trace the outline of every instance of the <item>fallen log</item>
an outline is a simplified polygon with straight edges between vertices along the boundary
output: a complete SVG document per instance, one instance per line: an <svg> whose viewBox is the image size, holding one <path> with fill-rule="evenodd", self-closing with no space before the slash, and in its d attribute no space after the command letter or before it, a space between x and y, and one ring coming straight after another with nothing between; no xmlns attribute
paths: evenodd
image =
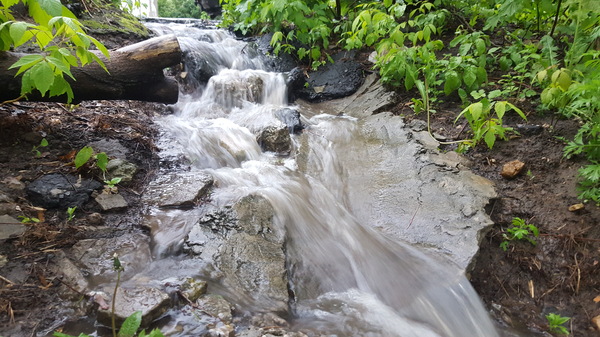
<svg viewBox="0 0 600 337"><path fill-rule="evenodd" d="M98 52L99 57L103 60L108 72L95 63L80 67L71 68L75 81L67 77L74 93L74 103L86 100L100 99L105 100L136 100L167 103L175 103L178 98L178 84L174 79L164 76L163 69L177 65L181 62L182 54L177 38L173 35L166 35L150 39L109 52L111 57L107 60L102 54ZM7 69L25 54L10 52L0 52L0 102L20 97L21 81L20 76L15 78L17 69ZM26 96L28 101L44 101L67 102L67 95L52 97L42 97L37 91Z"/></svg>

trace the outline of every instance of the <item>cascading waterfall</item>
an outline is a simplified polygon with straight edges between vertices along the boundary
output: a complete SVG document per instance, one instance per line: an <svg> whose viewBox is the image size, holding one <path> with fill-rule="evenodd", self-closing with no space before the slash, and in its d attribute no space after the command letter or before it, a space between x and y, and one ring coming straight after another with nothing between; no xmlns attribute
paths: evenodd
<svg viewBox="0 0 600 337"><path fill-rule="evenodd" d="M358 222L348 209L346 192L340 174L344 169L336 159L331 143L349 141L356 134L356 120L350 117L318 115L305 120L315 138L312 161L319 173L310 175L299 169L294 153L282 158L272 153L261 151L254 132L268 123L280 123L275 114L287 105L284 75L265 70L258 57L247 57L253 53L247 45L222 30L203 30L171 23L169 27L152 24L151 29L160 34L176 33L187 55L195 55L194 66L188 62L187 67L200 66L208 80L204 86L202 79L187 79L194 87L181 94L173 115L161 118L158 122L180 145L194 172L209 173L214 179L216 187L210 196L213 205L226 205L246 195L255 194L266 198L274 208L276 227L286 235L286 257L294 301L291 305L293 327L307 329L326 336L456 336L498 336L477 295L461 272L407 245L389 240L372 228ZM169 252L176 251L191 227L182 211L172 211L152 234L156 254L168 258ZM256 303L258 310L267 308L268 304ZM190 69L185 69L187 76L192 76Z"/></svg>

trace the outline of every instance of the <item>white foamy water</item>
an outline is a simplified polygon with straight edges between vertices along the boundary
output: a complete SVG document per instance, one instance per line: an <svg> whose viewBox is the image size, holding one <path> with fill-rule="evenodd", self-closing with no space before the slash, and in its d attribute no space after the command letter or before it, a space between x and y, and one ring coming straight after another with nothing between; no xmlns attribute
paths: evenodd
<svg viewBox="0 0 600 337"><path fill-rule="evenodd" d="M227 205L249 194L260 195L267 199L275 209L275 224L287 237L286 251L291 282L289 286L296 299L291 305L293 327L328 336L438 336L461 337L470 336L493 337L497 334L479 299L469 283L456 268L443 264L412 247L389 240L365 224L360 224L347 208L345 183L342 178L345 169L337 160L332 144L353 141L356 130L356 119L324 115L310 118L310 127L302 137L313 137L315 147L307 151L312 154L304 169L300 171L294 153L285 158L262 152L253 132L276 120L275 111L287 106L284 75L266 71L253 59L245 57L248 47L223 32L192 32L184 29L183 48L189 48L206 60L215 71L205 86L199 86L194 92L182 94L174 115L163 118L158 122L180 145L193 170L211 174L214 178L216 187L211 195L211 203L216 206ZM154 241L161 253L177 250L191 226L176 211L156 225ZM179 29L170 27L161 31L178 34ZM296 146L304 146L301 139L296 139ZM194 42L193 37L203 41Z"/></svg>

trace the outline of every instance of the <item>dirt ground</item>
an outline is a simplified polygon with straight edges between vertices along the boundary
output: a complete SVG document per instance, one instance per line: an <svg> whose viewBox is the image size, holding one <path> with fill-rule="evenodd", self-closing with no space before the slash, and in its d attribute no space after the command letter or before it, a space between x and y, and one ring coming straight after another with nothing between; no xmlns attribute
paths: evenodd
<svg viewBox="0 0 600 337"><path fill-rule="evenodd" d="M600 315L600 207L587 203L582 210L569 211L569 206L580 203L576 196L577 170L583 163L575 159L567 160L562 157L563 142L556 137L572 138L578 127L577 122L557 119L553 114L540 115L531 107L523 110L528 114L527 127L509 141L498 141L492 151L481 145L467 153L473 171L493 181L499 196L491 201L487 209L495 224L482 240L481 250L470 276L472 283L496 319L502 324L544 335L548 328L545 315L551 312L572 318L566 325L572 336L599 336L592 319ZM37 210L26 198L23 186L40 176L51 172L72 173L99 179L99 170L87 167L77 172L71 163L74 152L91 142L103 139L117 139L132 152L130 160L141 167L133 182L122 185L121 191L130 205L127 217L135 220L140 211L136 206L145 184L152 176L160 164L154 143L157 132L152 121L153 115L166 113L166 107L161 104L124 101L106 102L93 100L74 107L56 103L20 103L0 105L0 195L6 196L0 202L0 214L43 218L40 223L28 224L26 234L0 243L0 336L29 336L50 327L62 302L59 295L69 291L54 268L56 250L71 245L78 240L100 235L89 226L99 211L98 206L92 201L77 210L75 221L67 223L65 210ZM515 216L539 227L540 235L535 246L527 242L512 242L507 251L501 250L502 234ZM460 123L454 124L457 102L450 102L437 108L432 124L435 132L451 139L462 139L466 133ZM123 213L102 214L102 223L113 231L101 235L116 235L123 230L141 230L139 222L122 223ZM512 160L520 160L526 164L523 173L512 179L500 177L501 166ZM414 116L404 99L392 110L408 118L426 119L424 115ZM45 137L50 145L39 149L41 157L31 150ZM508 118L506 124L516 128L520 120ZM526 102L513 102L520 106L527 106Z"/></svg>

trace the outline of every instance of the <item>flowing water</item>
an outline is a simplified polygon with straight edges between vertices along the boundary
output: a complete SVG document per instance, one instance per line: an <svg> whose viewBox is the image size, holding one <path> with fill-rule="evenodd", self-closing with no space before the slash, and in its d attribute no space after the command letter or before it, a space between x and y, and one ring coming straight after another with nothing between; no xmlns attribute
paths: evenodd
<svg viewBox="0 0 600 337"><path fill-rule="evenodd" d="M356 140L357 122L355 118L322 114L302 117L307 129L304 133L313 138L310 158L299 165L298 148L305 146L297 136L292 136L294 150L287 157L262 151L254 133L265 125L281 123L277 118L277 112L288 106L285 75L268 71L257 54L246 44L222 30L204 30L188 26L172 24L168 26L150 25L159 34L173 33L178 35L183 50L196 59L186 63L187 82L191 84L181 93L172 115L162 117L158 122L165 131L165 138L175 142L165 146L164 156L183 154L190 164L192 172L212 175L215 182L210 201L214 205L227 205L249 194L260 195L270 202L275 212L275 226L286 238L286 263L290 280L289 289L294 295L289 319L294 329L313 332L322 336L449 336L462 337L473 336L492 337L498 335L478 297L460 270L407 245L388 239L367 224L359 223L360 214L352 214L348 206L347 188L341 174L344 170L338 158L344 154L335 152L335 144ZM148 274L158 271L176 274L206 268L204 275L210 278L210 268L183 261L178 254L184 239L191 229L194 210L155 211L161 220L153 229L153 254L161 258L149 266ZM270 303L245 303L247 310L268 310ZM228 300L244 302L245 295L229 291ZM208 82L204 82L191 67L201 66ZM194 335L188 330L178 334L182 336Z"/></svg>

